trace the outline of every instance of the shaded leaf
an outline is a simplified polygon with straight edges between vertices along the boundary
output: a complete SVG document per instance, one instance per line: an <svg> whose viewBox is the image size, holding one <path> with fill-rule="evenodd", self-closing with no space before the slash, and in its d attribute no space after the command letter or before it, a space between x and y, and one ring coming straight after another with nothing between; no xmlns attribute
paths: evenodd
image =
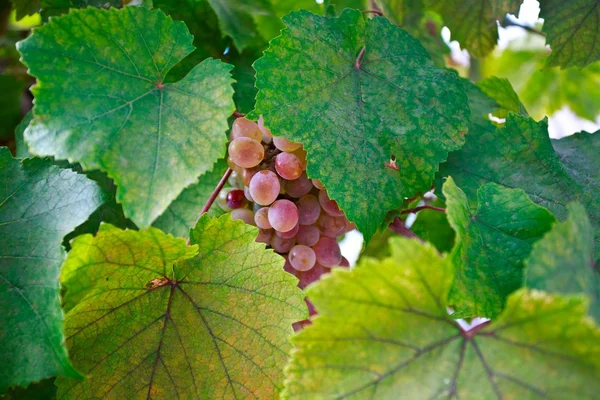
<svg viewBox="0 0 600 400"><path fill-rule="evenodd" d="M198 182L193 184L184 190L179 196L153 224L156 227L167 233L180 237L188 237L190 230L198 220L202 209L228 167L227 163L225 159L220 159L214 166L212 171L207 172L200 177ZM211 207L207 213L212 216L219 216L225 213L215 202Z"/></svg>
<svg viewBox="0 0 600 400"><path fill-rule="evenodd" d="M376 231L388 211L398 208L404 199L420 191L427 191L439 163L445 159L448 151L460 148L464 140L469 112L460 82L454 72L435 67L425 49L404 31L380 17L365 20L359 11L346 9L338 18L320 17L303 11L290 14L283 19L287 29L270 43L270 47L256 63L258 93L254 117L262 113L266 124L274 133L303 144L308 153L308 175L323 182L332 198L336 200L351 221L355 223L368 241ZM385 166L393 155L401 172ZM347 170L352 170L356 179L347 179Z"/></svg>
<svg viewBox="0 0 600 400"><path fill-rule="evenodd" d="M498 40L498 32L497 21L502 19L507 13L518 14L522 0L491 0L487 1L473 0L456 1L452 0L425 0L427 7L441 14L446 25L451 31L453 40L457 40L473 57L482 58L493 50Z"/></svg>
<svg viewBox="0 0 600 400"><path fill-rule="evenodd" d="M0 97L0 139L4 139L14 137L15 129L21 120L21 96L26 85L25 83L17 79L12 76L0 74L0 91L2 94Z"/></svg>
<svg viewBox="0 0 600 400"><path fill-rule="evenodd" d="M529 258L526 262L526 286L554 293L562 293L571 294L586 293L590 298L592 303L590 310L596 321L600 321L600 271L594 269L593 253L594 237L591 225L582 206L576 203L569 205L569 217L563 222L557 223L543 238L535 244Z"/></svg>
<svg viewBox="0 0 600 400"><path fill-rule="evenodd" d="M202 217L191 233L191 246L186 246L185 239L175 239L154 228L141 231L122 231L104 224L97 236L86 235L75 239L61 278L67 287L67 295L73 290L81 300L67 313L65 324L67 343L74 365L89 377L83 382L58 378L58 399L101 398L130 398L133 392L151 398L273 398L281 385L284 366L290 346L288 339L292 332L291 323L306 317L306 308L295 278L283 271L283 259L255 241L257 229L225 215L219 218Z"/></svg>
<svg viewBox="0 0 600 400"><path fill-rule="evenodd" d="M58 276L64 253L61 245L62 237L87 218L90 213L102 203L103 195L99 188L89 179L70 170L60 168L47 159L13 159L7 148L0 148L0 239L0 309L4 310L0 346L4 361L0 365L0 394L13 385L24 386L44 378L55 375L80 376L70 364L64 347L62 326L63 316L60 306Z"/></svg>
<svg viewBox="0 0 600 400"><path fill-rule="evenodd" d="M455 270L455 278L449 301L453 307L456 315L462 318L483 317L494 318L503 310L507 296L522 286L524 262L529 255L533 244L547 232L555 221L554 216L544 208L533 203L521 189L510 189L491 183L483 185L477 192L476 209L472 210L465 194L449 176L443 187L443 193L446 198L448 219L457 236L456 243L450 257Z"/></svg>
<svg viewBox="0 0 600 400"><path fill-rule="evenodd" d="M33 114L30 110L22 120L17 126L15 130L16 154L16 158L28 158L33 156L29 153L28 149L23 137L25 129L27 128L33 118Z"/></svg>
<svg viewBox="0 0 600 400"><path fill-rule="evenodd" d="M55 378L48 378L50 379L45 379L39 382L33 383L26 387L15 387L10 389L6 394L1 397L4 400L52 400L56 399L57 388L54 384Z"/></svg>
<svg viewBox="0 0 600 400"><path fill-rule="evenodd" d="M411 227L411 230L422 239L434 245L439 252L450 252L454 245L456 235L449 223L446 213L430 210L422 210L417 214L417 218ZM429 205L445 208L444 202L439 199Z"/></svg>
<svg viewBox="0 0 600 400"><path fill-rule="evenodd" d="M600 16L600 3L596 0L573 0L566 2L559 0L540 0L540 18L544 19L543 31L546 35L546 41L553 48L547 63L552 66L569 67L584 67L595 61L600 60L600 37L598 33Z"/></svg>
<svg viewBox="0 0 600 400"><path fill-rule="evenodd" d="M286 373L286 398L319 399L399 399L459 398L464 399L530 399L540 397L567 399L594 399L600 389L598 378L600 371L600 330L584 317L586 305L581 299L546 295L540 292L521 290L510 297L505 311L494 323L465 332L447 315L445 299L452 281L452 272L433 247L403 238L392 238L392 257L383 261L365 260L352 270L334 270L330 276L308 289L308 297L315 305L320 315L294 338L296 349Z"/></svg>
<svg viewBox="0 0 600 400"><path fill-rule="evenodd" d="M142 7L128 7L122 10L102 10L96 9L74 10L65 16L53 19L19 44L19 49L32 74L39 79L34 89L36 125L26 129L25 136L31 152L79 162L85 170L98 169L106 172L117 184L117 201L123 204L125 215L141 227L149 226L185 188L191 184L223 154L226 141L227 119L233 111L230 66L214 60L207 60L196 66L184 79L174 84L162 82L171 67L193 50L192 37L183 23L174 22L160 11L152 11ZM120 26L132 34L116 35L111 26Z"/></svg>
<svg viewBox="0 0 600 400"><path fill-rule="evenodd" d="M520 113L527 115L527 113L520 101L518 96L512 87L508 79L495 77L490 77L477 83L477 86L489 97L496 100L501 108L501 114L496 113L496 116L501 117L505 117L509 112Z"/></svg>
<svg viewBox="0 0 600 400"><path fill-rule="evenodd" d="M546 208L560 220L566 219L567 214L566 205L571 202L580 202L585 206L593 225L596 237L596 253L600 250L600 198L591 194L600 181L600 169L593 167L597 158L593 151L600 136L592 135L586 138L589 151L582 151L580 161L563 162L554 149L553 144L561 142L549 140L547 120L537 122L530 118L509 112L504 126L496 127L490 121L475 113L465 146L461 150L450 154L447 162L441 165L436 182L436 186L441 186L443 176L451 176L459 187L465 192L473 208L478 188L489 181L508 188L522 188L534 202ZM480 104L484 93L469 90L471 104ZM581 167L588 163L591 167Z"/></svg>

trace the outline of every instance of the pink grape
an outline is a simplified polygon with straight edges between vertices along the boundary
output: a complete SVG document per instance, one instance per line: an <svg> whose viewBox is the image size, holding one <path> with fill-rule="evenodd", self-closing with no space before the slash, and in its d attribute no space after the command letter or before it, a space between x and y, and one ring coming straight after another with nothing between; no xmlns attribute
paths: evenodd
<svg viewBox="0 0 600 400"><path fill-rule="evenodd" d="M281 254L288 253L295 244L295 239L284 239L277 235L273 235L271 241L271 246L276 252Z"/></svg>
<svg viewBox="0 0 600 400"><path fill-rule="evenodd" d="M248 186L253 176L260 170L257 165L257 167L250 168L246 168L242 170L241 175L242 179L242 183L246 186Z"/></svg>
<svg viewBox="0 0 600 400"><path fill-rule="evenodd" d="M317 262L316 262L315 266L309 270L303 272L299 272L295 274L299 280L298 287L302 289L306 288L310 284L320 279L322 275L325 275L330 272L330 269L325 267Z"/></svg>
<svg viewBox="0 0 600 400"><path fill-rule="evenodd" d="M326 237L321 237L317 243L317 244L312 247L315 253L317 262L322 265L326 267L331 267L339 265L342 261L342 257L340 248L336 240L332 238Z"/></svg>
<svg viewBox="0 0 600 400"><path fill-rule="evenodd" d="M272 227L268 220L268 215L269 207L264 207L259 209L259 210L255 212L254 219L256 226L262 229L271 229Z"/></svg>
<svg viewBox="0 0 600 400"><path fill-rule="evenodd" d="M282 152L276 156L275 163L275 168L278 174L283 178L291 181L300 177L304 170L304 166L300 160L297 156L291 153L286 152Z"/></svg>
<svg viewBox="0 0 600 400"><path fill-rule="evenodd" d="M237 208L239 209L235 209L230 213L232 220L241 220L250 225L254 225L254 214L251 210L244 208Z"/></svg>
<svg viewBox="0 0 600 400"><path fill-rule="evenodd" d="M264 206L268 206L275 201L281 189L279 179L274 172L267 170L263 170L256 173L252 178L249 185L250 194L257 204Z"/></svg>
<svg viewBox="0 0 600 400"><path fill-rule="evenodd" d="M320 190L325 190L325 188L324 186L319 180L313 179L312 182L315 187Z"/></svg>
<svg viewBox="0 0 600 400"><path fill-rule="evenodd" d="M294 228L289 231L284 232L276 231L275 233L279 236L286 239L290 238L294 238L299 230L300 225L298 223Z"/></svg>
<svg viewBox="0 0 600 400"><path fill-rule="evenodd" d="M316 256L314 251L309 247L302 245L295 245L290 251L288 257L291 264L294 268L300 271L306 271L310 269L315 265L316 261Z"/></svg>
<svg viewBox="0 0 600 400"><path fill-rule="evenodd" d="M228 193L226 198L227 206L232 209L235 209L243 207L247 202L243 190L235 189L233 190L232 190Z"/></svg>
<svg viewBox="0 0 600 400"><path fill-rule="evenodd" d="M243 117L236 119L233 123L230 135L230 140L234 141L233 140L237 138L244 137L250 138L258 142L261 142L263 134L259 128L258 124Z"/></svg>
<svg viewBox="0 0 600 400"><path fill-rule="evenodd" d="M256 239L255 241L257 242L264 243L268 245L270 244L273 234L273 230L271 229L260 229Z"/></svg>
<svg viewBox="0 0 600 400"><path fill-rule="evenodd" d="M318 219L321 212L321 208L318 200L315 196L310 194L307 194L299 198L296 204L299 214L299 223L302 225L311 225L315 223Z"/></svg>
<svg viewBox="0 0 600 400"><path fill-rule="evenodd" d="M250 138L244 137L239 137L230 142L229 147L229 156L234 163L244 168L251 168L256 166L264 159L264 149L260 142Z"/></svg>
<svg viewBox="0 0 600 400"><path fill-rule="evenodd" d="M320 233L317 227L313 225L299 225L299 229L296 235L296 241L300 244L307 246L313 246L317 243L320 238Z"/></svg>
<svg viewBox="0 0 600 400"><path fill-rule="evenodd" d="M301 144L299 143L292 142L284 138L280 137L273 137L273 142L275 146L276 147L280 150L286 152L290 152L296 150L301 147Z"/></svg>
<svg viewBox="0 0 600 400"><path fill-rule="evenodd" d="M317 222L320 231L322 236L326 236L331 238L335 238L342 235L345 231L346 227L346 219L343 217L334 217L326 213L322 213L319 218Z"/></svg>
<svg viewBox="0 0 600 400"><path fill-rule="evenodd" d="M276 200L269 208L268 217L269 221L275 230L282 232L287 232L294 228L298 223L299 216L298 209L295 204L288 200Z"/></svg>
<svg viewBox="0 0 600 400"><path fill-rule="evenodd" d="M243 191L246 199L251 202L254 202L254 200L251 195L248 187L246 186Z"/></svg>
<svg viewBox="0 0 600 400"><path fill-rule="evenodd" d="M312 189L314 187L310 179L308 179L305 172L301 176L296 179L289 181L285 181L285 190L288 195L294 198L298 198L304 195L309 193Z"/></svg>
<svg viewBox="0 0 600 400"><path fill-rule="evenodd" d="M264 121L262 115L261 115L258 120L258 126L261 131L263 135L263 139L266 143L270 143L273 137L270 130L264 126Z"/></svg>
<svg viewBox="0 0 600 400"><path fill-rule="evenodd" d="M349 262L346 258L342 256L342 261L340 262L339 267L344 267L348 268L350 267L350 263Z"/></svg>
<svg viewBox="0 0 600 400"><path fill-rule="evenodd" d="M327 192L322 190L318 195L320 204L323 210L327 213L335 217L343 216L344 212L340 210L336 202L328 197Z"/></svg>

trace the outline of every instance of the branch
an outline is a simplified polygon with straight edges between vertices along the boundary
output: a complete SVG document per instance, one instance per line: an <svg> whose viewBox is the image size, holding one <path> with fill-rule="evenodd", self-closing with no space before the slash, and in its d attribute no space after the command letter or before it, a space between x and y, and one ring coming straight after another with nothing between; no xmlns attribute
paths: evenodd
<svg viewBox="0 0 600 400"><path fill-rule="evenodd" d="M194 225L196 226L201 216L207 212L213 204L223 187L229 178L233 171L231 168L228 168L208 199L203 207L199 216ZM190 244L190 240L188 237L188 245Z"/></svg>
<svg viewBox="0 0 600 400"><path fill-rule="evenodd" d="M382 11L373 9L374 10L363 10L362 13L365 14L372 14L380 16L383 16L383 12Z"/></svg>
<svg viewBox="0 0 600 400"><path fill-rule="evenodd" d="M390 229L397 234L404 237L417 239L423 243L425 243L425 241L405 226L403 221L399 218L397 216L389 226L389 230Z"/></svg>
<svg viewBox="0 0 600 400"><path fill-rule="evenodd" d="M241 113L236 110L236 111L233 112L232 116L236 118L240 118L245 116L245 114L243 113Z"/></svg>
<svg viewBox="0 0 600 400"><path fill-rule="evenodd" d="M502 22L501 26L505 28L511 26L519 27L531 33L545 37L546 35L542 32L530 26L524 25L521 24L513 20L506 17Z"/></svg>
<svg viewBox="0 0 600 400"><path fill-rule="evenodd" d="M420 211L425 210L427 209L445 213L447 209L443 208L426 205L421 206L404 210L400 213L403 215L407 214L416 213Z"/></svg>

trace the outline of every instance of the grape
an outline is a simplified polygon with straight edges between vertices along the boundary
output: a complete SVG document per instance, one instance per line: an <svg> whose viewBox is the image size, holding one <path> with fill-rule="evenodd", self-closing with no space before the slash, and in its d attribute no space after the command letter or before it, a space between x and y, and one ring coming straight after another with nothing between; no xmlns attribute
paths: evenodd
<svg viewBox="0 0 600 400"><path fill-rule="evenodd" d="M295 244L295 239L284 239L277 235L273 235L271 241L271 246L276 252L281 254L289 252L291 249Z"/></svg>
<svg viewBox="0 0 600 400"><path fill-rule="evenodd" d="M239 209L235 209L230 213L232 220L241 220L250 225L254 225L254 214L251 210L244 208L237 208Z"/></svg>
<svg viewBox="0 0 600 400"><path fill-rule="evenodd" d="M229 167L232 171L237 173L242 171L242 168L233 161L229 155L227 158L227 163Z"/></svg>
<svg viewBox="0 0 600 400"><path fill-rule="evenodd" d="M340 248L336 240L332 238L326 237L321 237L317 243L317 244L312 247L315 253L316 257L318 263L326 267L331 267L339 265L342 261L342 257Z"/></svg>
<svg viewBox="0 0 600 400"><path fill-rule="evenodd" d="M291 153L283 152L276 156L275 163L275 168L278 174L283 178L291 181L292 180L299 178L304 170L304 166L297 156Z"/></svg>
<svg viewBox="0 0 600 400"><path fill-rule="evenodd" d="M302 289L306 288L310 284L318 280L321 276L326 274L330 272L330 269L325 267L317 262L316 262L314 267L307 271L302 272L298 272L295 274L299 280L298 287Z"/></svg>
<svg viewBox="0 0 600 400"><path fill-rule="evenodd" d="M331 238L335 238L343 234L346 228L346 219L343 217L334 217L326 213L322 213L318 219L317 224L322 236L326 236Z"/></svg>
<svg viewBox="0 0 600 400"><path fill-rule="evenodd" d="M244 190L243 190L245 198L249 201L252 202L254 202L254 200L251 195L248 187L244 187Z"/></svg>
<svg viewBox="0 0 600 400"><path fill-rule="evenodd" d="M255 202L261 205L266 206L275 201L280 191L280 184L279 179L274 172L267 170L263 170L256 173L251 179L249 187L250 193Z"/></svg>
<svg viewBox="0 0 600 400"><path fill-rule="evenodd" d="M229 147L229 156L234 163L244 168L251 168L256 166L264 159L264 149L260 142L246 137L239 137L230 142Z"/></svg>
<svg viewBox="0 0 600 400"><path fill-rule="evenodd" d="M313 225L299 225L299 229L296 235L296 240L298 243L309 247L315 245L318 241L320 237L320 233L317 227Z"/></svg>
<svg viewBox="0 0 600 400"><path fill-rule="evenodd" d="M261 208L257 211L256 212L254 216L254 220L256 224L256 226L262 229L271 229L272 227L268 220L268 215L269 207L265 207Z"/></svg>
<svg viewBox="0 0 600 400"><path fill-rule="evenodd" d="M234 189L236 190L231 190L227 195L226 199L226 203L229 208L234 209L240 208L244 206L247 202L245 197L244 194L244 190Z"/></svg>
<svg viewBox="0 0 600 400"><path fill-rule="evenodd" d="M251 180L254 175L260 170L257 165L257 167L249 168L244 168L241 172L242 182L245 186L249 186Z"/></svg>
<svg viewBox="0 0 600 400"><path fill-rule="evenodd" d="M322 190L318 195L320 204L323 210L327 213L335 217L342 216L345 214L340 210L337 204L334 200L329 199L327 192Z"/></svg>
<svg viewBox="0 0 600 400"><path fill-rule="evenodd" d="M325 190L325 188L321 182L319 180L313 179L312 182L315 187L320 190Z"/></svg>
<svg viewBox="0 0 600 400"><path fill-rule="evenodd" d="M345 267L349 268L350 267L350 263L349 262L346 258L342 256L342 260L339 265L339 267Z"/></svg>
<svg viewBox="0 0 600 400"><path fill-rule="evenodd" d="M272 229L260 229L256 239L255 241L257 242L264 243L268 245L270 244L273 234L273 233Z"/></svg>
<svg viewBox="0 0 600 400"><path fill-rule="evenodd" d="M273 137L270 130L264 126L264 121L262 115L261 115L258 120L258 126L261 131L263 135L263 140L266 144L271 142Z"/></svg>
<svg viewBox="0 0 600 400"><path fill-rule="evenodd" d="M290 152L296 150L301 147L301 144L299 143L292 142L284 138L280 137L273 137L273 143L277 149L278 149L285 152Z"/></svg>
<svg viewBox="0 0 600 400"><path fill-rule="evenodd" d="M312 190L313 186L311 180L307 178L306 174L304 171L301 176L296 179L289 181L285 181L285 190L288 195L295 198L298 198L308 193Z"/></svg>
<svg viewBox="0 0 600 400"><path fill-rule="evenodd" d="M229 188L225 188L227 189L222 189L219 193L217 199L216 197L216 202L219 207L224 211L229 213L232 209L227 204L227 198L228 194L231 189Z"/></svg>
<svg viewBox="0 0 600 400"><path fill-rule="evenodd" d="M315 196L310 194L307 194L299 198L296 204L299 214L299 223L302 225L311 225L315 223L318 219L321 212L321 208L319 202Z"/></svg>
<svg viewBox="0 0 600 400"><path fill-rule="evenodd" d="M250 138L258 142L261 142L263 134L256 123L245 118L241 117L236 119L233 123L230 135L230 140L234 141L233 140L237 138L244 137Z"/></svg>
<svg viewBox="0 0 600 400"><path fill-rule="evenodd" d="M316 261L316 256L314 251L309 247L302 245L296 245L291 249L289 253L288 258L292 266L296 269L300 271L306 271L310 269L315 265Z"/></svg>
<svg viewBox="0 0 600 400"><path fill-rule="evenodd" d="M301 147L289 153L295 154L302 164L304 169L306 169L307 162L306 158L307 156L307 152Z"/></svg>
<svg viewBox="0 0 600 400"><path fill-rule="evenodd" d="M275 230L282 232L287 232L294 228L298 223L299 216L298 209L295 204L288 200L276 200L271 206L268 213L268 217L269 221Z"/></svg>
<svg viewBox="0 0 600 400"><path fill-rule="evenodd" d="M293 238L295 237L299 229L300 225L298 223L294 228L289 231L284 232L276 231L275 233L279 236L286 239Z"/></svg>

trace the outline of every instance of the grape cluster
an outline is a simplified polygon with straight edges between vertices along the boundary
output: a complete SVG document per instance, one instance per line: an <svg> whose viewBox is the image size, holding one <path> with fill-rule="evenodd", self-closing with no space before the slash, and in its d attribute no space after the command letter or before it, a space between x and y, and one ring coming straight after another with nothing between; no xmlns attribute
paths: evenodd
<svg viewBox="0 0 600 400"><path fill-rule="evenodd" d="M219 195L217 202L222 209L231 213L232 219L239 219L260 229L256 241L264 243L286 258L285 269L299 278L299 286L303 288L318 279L332 267L350 265L342 255L336 238L355 228L347 219L334 200L330 199L324 186L317 180L310 180L306 174L306 154L301 144L292 142L280 137L273 137L260 118L257 124L241 116L234 121L230 135L228 163L233 172L229 182L233 188L224 189ZM315 310L309 305L312 315Z"/></svg>

